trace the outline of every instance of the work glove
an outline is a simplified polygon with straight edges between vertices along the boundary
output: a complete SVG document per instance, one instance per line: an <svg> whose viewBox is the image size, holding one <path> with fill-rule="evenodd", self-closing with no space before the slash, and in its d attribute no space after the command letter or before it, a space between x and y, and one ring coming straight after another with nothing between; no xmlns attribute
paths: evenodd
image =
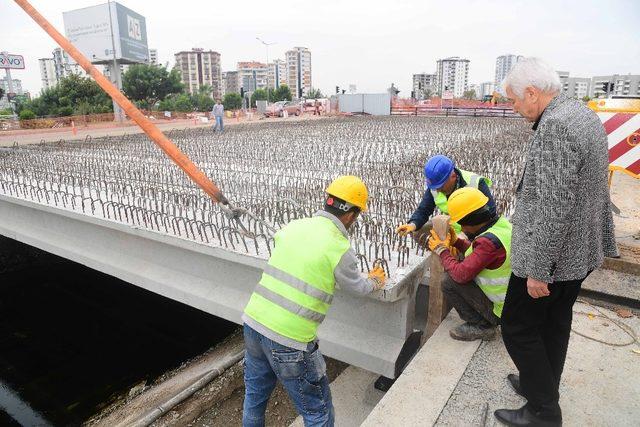
<svg viewBox="0 0 640 427"><path fill-rule="evenodd" d="M386 280L386 276L383 267L378 266L371 270L368 274L368 278L373 282L374 286L374 290L380 290L384 288Z"/></svg>
<svg viewBox="0 0 640 427"><path fill-rule="evenodd" d="M457 234L454 228L451 226L449 229L450 242L450 246L449 251L450 249L451 254L454 258L458 258L458 251L456 247L454 247L454 245L458 239Z"/></svg>
<svg viewBox="0 0 640 427"><path fill-rule="evenodd" d="M428 245L430 250L435 253L439 256L444 250L449 249L451 240L451 236L450 232L447 232L447 235L443 241L432 228L431 235L428 241Z"/></svg>
<svg viewBox="0 0 640 427"><path fill-rule="evenodd" d="M404 236L416 230L416 225L412 223L407 223L409 224L403 224L397 227L396 232L402 236Z"/></svg>
<svg viewBox="0 0 640 427"><path fill-rule="evenodd" d="M453 226L450 226L449 231L450 241L450 245L453 246L456 242L458 239L457 234Z"/></svg>

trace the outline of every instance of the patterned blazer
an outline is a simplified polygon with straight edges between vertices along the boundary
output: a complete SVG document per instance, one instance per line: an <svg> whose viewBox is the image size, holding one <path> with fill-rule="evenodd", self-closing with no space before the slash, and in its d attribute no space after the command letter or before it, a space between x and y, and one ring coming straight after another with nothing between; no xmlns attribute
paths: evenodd
<svg viewBox="0 0 640 427"><path fill-rule="evenodd" d="M581 102L560 94L555 97L543 112L536 129L529 142L526 158L525 169L516 193L516 203L513 217L512 258L511 262L513 273L521 278L531 277L548 283L581 279L602 264L604 257L618 256L615 240L608 181L608 147L607 136L598 116Z"/></svg>

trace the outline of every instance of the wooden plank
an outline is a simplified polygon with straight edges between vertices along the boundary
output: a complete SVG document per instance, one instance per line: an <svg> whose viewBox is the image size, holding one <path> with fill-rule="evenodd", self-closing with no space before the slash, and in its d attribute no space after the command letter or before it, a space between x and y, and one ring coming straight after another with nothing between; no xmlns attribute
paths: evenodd
<svg viewBox="0 0 640 427"><path fill-rule="evenodd" d="M429 287L429 293L426 331L422 338L422 344L432 335L450 311L450 307L442 291L442 282L444 275L444 270L439 256L432 254L429 266L430 270ZM440 215L433 218L433 227L438 235L444 238L449 228L449 217L445 215Z"/></svg>

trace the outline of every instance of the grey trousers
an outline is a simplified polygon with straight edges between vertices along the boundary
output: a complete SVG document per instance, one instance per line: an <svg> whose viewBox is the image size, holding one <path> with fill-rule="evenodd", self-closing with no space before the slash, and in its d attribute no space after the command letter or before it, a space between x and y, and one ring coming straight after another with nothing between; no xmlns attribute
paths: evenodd
<svg viewBox="0 0 640 427"><path fill-rule="evenodd" d="M445 273L443 277L442 286L442 290L446 297L448 302L455 308L461 319L469 323L486 327L498 325L500 320L493 312L493 304L474 281L464 284L459 284L452 279L449 274Z"/></svg>

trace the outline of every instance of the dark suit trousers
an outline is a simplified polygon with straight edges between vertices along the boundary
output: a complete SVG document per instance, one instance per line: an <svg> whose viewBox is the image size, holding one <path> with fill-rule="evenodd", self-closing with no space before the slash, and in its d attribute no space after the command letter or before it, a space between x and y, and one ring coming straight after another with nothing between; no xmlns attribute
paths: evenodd
<svg viewBox="0 0 640 427"><path fill-rule="evenodd" d="M527 279L512 275L509 284L501 320L502 334L506 348L519 371L521 387L531 409L552 415L559 412L559 385L565 361L572 321L572 308L577 298L583 280L555 282L549 285L550 296L534 299L527 293Z"/></svg>

